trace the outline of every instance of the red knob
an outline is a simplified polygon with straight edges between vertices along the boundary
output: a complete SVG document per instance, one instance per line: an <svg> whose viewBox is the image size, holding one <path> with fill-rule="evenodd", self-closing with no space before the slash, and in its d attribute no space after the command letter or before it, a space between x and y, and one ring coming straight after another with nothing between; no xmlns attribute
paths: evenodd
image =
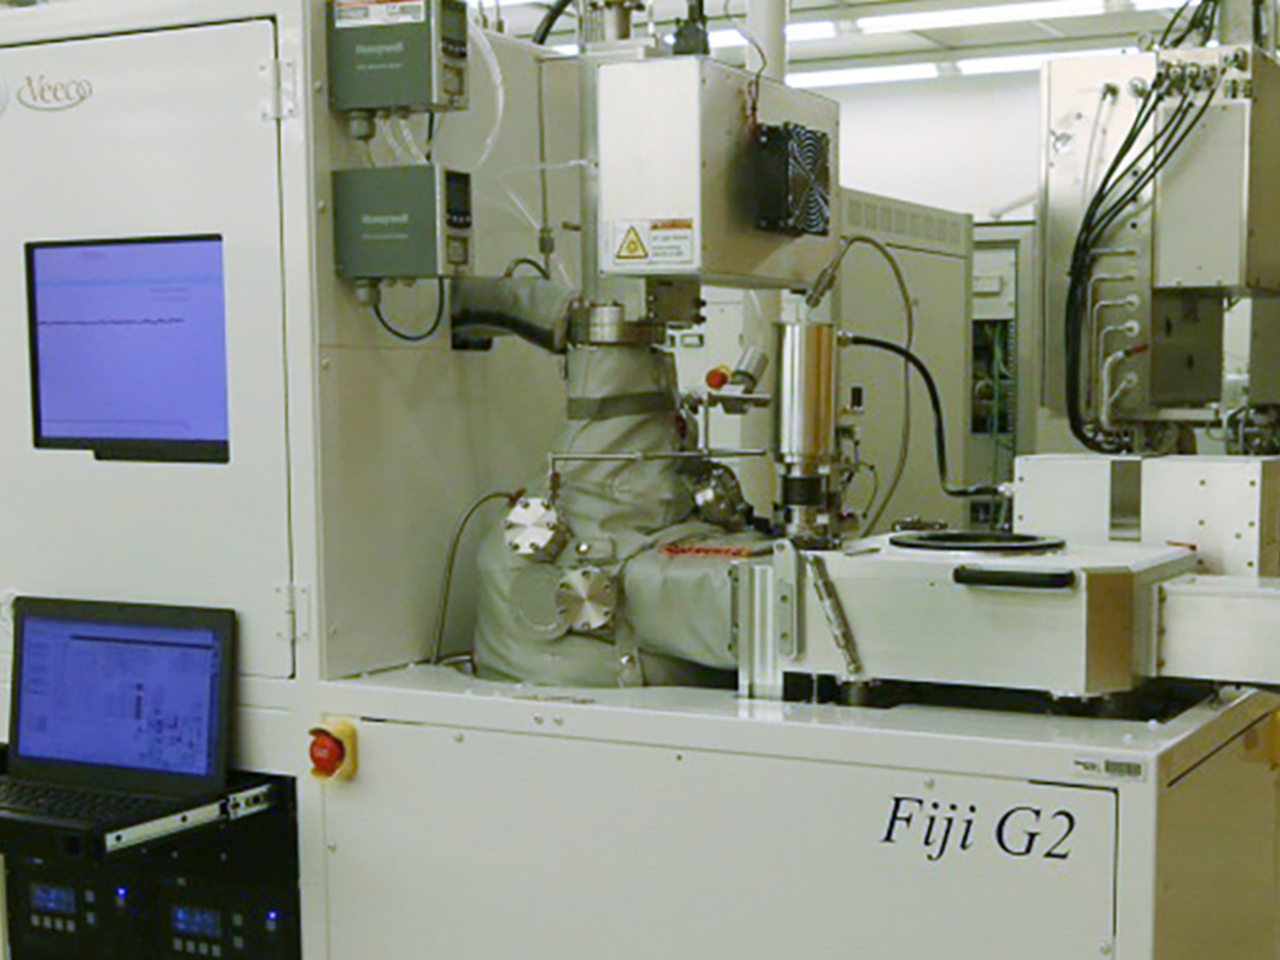
<svg viewBox="0 0 1280 960"><path fill-rule="evenodd" d="M318 730L313 732L310 748L310 757L313 767L313 774L320 777L332 777L342 766L345 759L345 747L340 739L323 730Z"/></svg>
<svg viewBox="0 0 1280 960"><path fill-rule="evenodd" d="M729 383L730 377L730 372L727 367L719 366L708 371L705 377L705 381L708 387L714 390L721 390Z"/></svg>

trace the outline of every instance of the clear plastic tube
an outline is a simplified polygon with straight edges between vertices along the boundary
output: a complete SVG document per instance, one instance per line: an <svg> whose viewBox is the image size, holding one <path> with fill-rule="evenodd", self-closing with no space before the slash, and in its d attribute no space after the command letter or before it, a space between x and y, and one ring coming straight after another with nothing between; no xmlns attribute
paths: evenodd
<svg viewBox="0 0 1280 960"><path fill-rule="evenodd" d="M528 222L531 227L536 230L540 229L540 225L537 220L524 204L518 204L514 205L507 201L514 198L509 195L505 197L478 191L476 195L478 201L489 204L496 208L517 216Z"/></svg>
<svg viewBox="0 0 1280 960"><path fill-rule="evenodd" d="M409 150L413 163L424 164L428 163L424 149L413 132L408 118L398 118L396 126L404 143Z"/></svg>
<svg viewBox="0 0 1280 960"><path fill-rule="evenodd" d="M413 160L412 155L408 152L398 136L394 125L383 119L379 119L377 125L384 141L393 151L396 163L402 165L412 164Z"/></svg>
<svg viewBox="0 0 1280 960"><path fill-rule="evenodd" d="M513 176L523 172L536 172L545 173L554 170L572 169L586 167L590 162L581 158L568 161L556 163L542 163L508 169L500 175L499 181L503 188L505 196L533 227L541 232L543 225L534 213L521 199L510 181ZM562 257L554 254L551 258L551 267L562 281L569 285L573 285Z"/></svg>
<svg viewBox="0 0 1280 960"><path fill-rule="evenodd" d="M494 120L479 157L472 169L477 170L483 166L492 153L500 134L505 111L505 103L504 80L500 64L486 33L473 18L469 23L471 37L485 62L494 85L495 95Z"/></svg>
<svg viewBox="0 0 1280 960"><path fill-rule="evenodd" d="M503 172L499 178L505 194L526 218L535 229L541 229L542 223L538 218L520 198L511 182L511 178L519 173L548 171L560 169L569 169L585 166L588 161L578 159L565 162L555 163L542 163L531 165L511 168Z"/></svg>

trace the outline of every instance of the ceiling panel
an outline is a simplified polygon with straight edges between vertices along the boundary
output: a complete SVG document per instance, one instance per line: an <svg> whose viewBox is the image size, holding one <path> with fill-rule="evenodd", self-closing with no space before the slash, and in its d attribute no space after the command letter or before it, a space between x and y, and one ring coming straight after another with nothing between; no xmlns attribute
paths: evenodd
<svg viewBox="0 0 1280 960"><path fill-rule="evenodd" d="M966 47L1032 43L1040 42L1056 38L1059 34L1048 32L1036 23L1014 23L922 31L917 31L939 46L951 49L962 49ZM1052 21L1048 26L1055 27L1063 21Z"/></svg>
<svg viewBox="0 0 1280 960"><path fill-rule="evenodd" d="M1172 10L1147 12L1119 9L1104 15L941 29L910 33L862 33L853 25L859 17L892 13L961 9L983 5L982 0L861 0L855 3L832 0L792 0L793 21L837 21L837 38L789 44L789 58L792 63L821 65L822 69L901 62L917 55L922 60L949 60L972 56L995 56L1006 50L1011 54L1134 44L1141 33L1159 33L1169 21ZM519 36L530 36L544 15L547 4L503 7L503 17L509 33ZM744 0L709 0L707 10L713 31L743 24ZM662 35L670 34L676 18L686 15L686 0L655 0L654 10ZM551 43L573 42L575 18L568 13L561 18ZM730 62L742 62L742 50L718 49L714 55ZM642 11L636 15L637 29L642 29L647 15ZM492 23L495 6L490 2L484 5ZM726 8L735 15L731 21L723 16ZM1127 0L1113 0L1112 6L1120 6ZM1019 0L999 0L998 6Z"/></svg>

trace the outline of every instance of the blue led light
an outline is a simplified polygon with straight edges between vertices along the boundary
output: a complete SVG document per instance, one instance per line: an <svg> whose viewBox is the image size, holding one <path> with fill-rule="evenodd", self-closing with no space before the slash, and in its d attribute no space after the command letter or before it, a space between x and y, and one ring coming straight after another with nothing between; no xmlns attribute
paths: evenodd
<svg viewBox="0 0 1280 960"><path fill-rule="evenodd" d="M278 912L275 910L269 910L266 915L267 919L273 921L278 918Z"/></svg>
<svg viewBox="0 0 1280 960"><path fill-rule="evenodd" d="M115 892L118 899L122 899L126 898L127 894L127 889L124 887L118 887Z"/></svg>

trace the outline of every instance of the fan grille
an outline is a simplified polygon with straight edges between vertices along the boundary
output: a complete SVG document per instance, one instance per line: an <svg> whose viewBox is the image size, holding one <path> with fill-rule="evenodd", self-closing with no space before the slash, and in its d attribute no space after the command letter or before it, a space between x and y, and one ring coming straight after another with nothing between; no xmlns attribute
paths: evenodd
<svg viewBox="0 0 1280 960"><path fill-rule="evenodd" d="M763 230L791 235L827 235L830 230L830 138L827 133L791 123L775 126L761 126L757 142L759 162L757 168L758 211L757 224Z"/></svg>

